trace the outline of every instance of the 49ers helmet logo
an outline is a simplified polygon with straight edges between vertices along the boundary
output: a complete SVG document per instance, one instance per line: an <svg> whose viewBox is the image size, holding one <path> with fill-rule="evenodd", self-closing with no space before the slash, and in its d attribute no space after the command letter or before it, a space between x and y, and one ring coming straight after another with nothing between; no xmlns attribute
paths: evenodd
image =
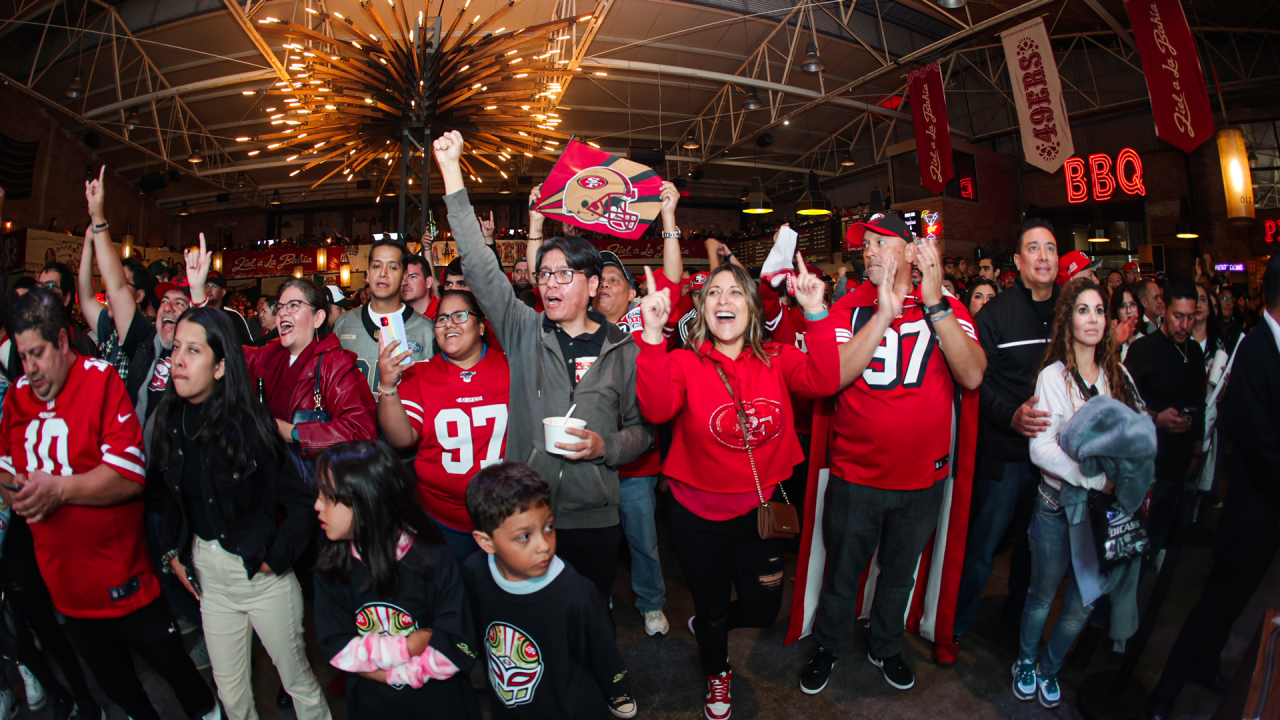
<svg viewBox="0 0 1280 720"><path fill-rule="evenodd" d="M781 404L773 400L765 398L743 401L750 447L757 448L778 435L782 429L783 409ZM713 412L710 421L710 429L713 436L726 447L737 450L744 448L741 425L738 420L737 411L733 403L726 403Z"/></svg>
<svg viewBox="0 0 1280 720"><path fill-rule="evenodd" d="M639 215L631 211L629 204L639 199L639 194L628 178L616 170L604 167L592 167L578 172L565 187L563 201L565 212L574 215L579 221L589 224L601 224L616 232L630 232L636 229L641 219Z"/></svg>

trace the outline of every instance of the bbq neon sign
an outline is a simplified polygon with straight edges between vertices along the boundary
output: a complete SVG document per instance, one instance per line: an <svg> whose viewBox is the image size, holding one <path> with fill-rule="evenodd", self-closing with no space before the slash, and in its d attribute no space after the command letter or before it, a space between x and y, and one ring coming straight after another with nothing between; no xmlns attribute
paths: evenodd
<svg viewBox="0 0 1280 720"><path fill-rule="evenodd" d="M1101 153L1090 154L1088 158L1070 157L1063 164L1068 203L1075 204L1086 202L1091 198L1095 201L1102 202L1112 199L1117 189L1131 196L1145 196L1142 162L1137 152L1129 148L1119 151L1113 163L1111 156Z"/></svg>

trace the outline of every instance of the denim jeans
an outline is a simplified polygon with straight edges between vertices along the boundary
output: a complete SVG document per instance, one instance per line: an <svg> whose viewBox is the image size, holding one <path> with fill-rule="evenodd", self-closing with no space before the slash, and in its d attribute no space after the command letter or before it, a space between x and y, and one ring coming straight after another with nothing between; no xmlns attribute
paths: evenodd
<svg viewBox="0 0 1280 720"><path fill-rule="evenodd" d="M945 480L940 480L928 488L907 491L883 489L857 484L832 476L826 492L822 531L828 555L813 634L823 649L838 657L842 643L853 633L862 574L874 554L878 553L879 571L871 613L870 649L876 658L888 658L900 653L909 601L914 591L920 556L937 524L944 496Z"/></svg>
<svg viewBox="0 0 1280 720"><path fill-rule="evenodd" d="M1063 509L1054 509L1045 498L1037 495L1034 515L1029 531L1032 560L1032 578L1022 617L1019 662L1029 662L1040 658L1039 673L1042 677L1056 677L1069 650L1087 623L1092 607L1083 603L1072 567L1068 522ZM1051 607L1064 577L1070 579L1061 611L1042 656L1039 649ZM1056 500L1057 491L1045 485L1045 491Z"/></svg>
<svg viewBox="0 0 1280 720"><path fill-rule="evenodd" d="M459 531L440 522L433 517L432 519L440 530L447 546L455 558L460 569L466 560L472 554L481 550L471 533Z"/></svg>
<svg viewBox="0 0 1280 720"><path fill-rule="evenodd" d="M620 519L630 550L632 562L632 587L637 596L636 606L642 613L660 610L665 606L665 586L659 558L655 517L655 492L658 476L639 477L620 478L621 490Z"/></svg>
<svg viewBox="0 0 1280 720"><path fill-rule="evenodd" d="M1031 510L1040 478L1040 472L1029 462L1006 462L1001 481L988 479L985 472L979 472L975 478L974 505L970 514L965 557L960 584L953 633L958 636L965 633L976 620L982 595L993 569L995 552L1011 525L1015 525L1015 550L1010 571L1008 605L1005 610L1016 611L1014 617L1020 616L1029 576L1029 558L1024 558L1018 547L1024 544L1025 528L1030 524Z"/></svg>

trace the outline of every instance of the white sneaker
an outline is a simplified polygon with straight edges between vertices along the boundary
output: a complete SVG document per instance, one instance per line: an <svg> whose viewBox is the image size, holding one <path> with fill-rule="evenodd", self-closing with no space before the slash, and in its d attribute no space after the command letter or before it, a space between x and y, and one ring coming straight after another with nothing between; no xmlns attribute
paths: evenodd
<svg viewBox="0 0 1280 720"><path fill-rule="evenodd" d="M27 705L32 712L36 712L45 706L47 701L45 690L41 684L30 671L23 665L19 664L18 669L24 682Z"/></svg>
<svg viewBox="0 0 1280 720"><path fill-rule="evenodd" d="M13 720L19 712L19 705L15 694L11 688L7 688L0 692L0 720Z"/></svg>
<svg viewBox="0 0 1280 720"><path fill-rule="evenodd" d="M651 636L668 634L669 628L669 624L667 619L661 609L653 611L645 612L641 613L644 619L644 625L647 635Z"/></svg>

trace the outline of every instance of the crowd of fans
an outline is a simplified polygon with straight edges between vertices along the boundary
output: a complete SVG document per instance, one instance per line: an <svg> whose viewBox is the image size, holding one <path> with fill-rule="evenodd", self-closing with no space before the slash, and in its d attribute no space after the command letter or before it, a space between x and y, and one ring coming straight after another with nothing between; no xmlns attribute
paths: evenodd
<svg viewBox="0 0 1280 720"><path fill-rule="evenodd" d="M11 623L0 629L0 653L18 665L30 707L52 702L55 719L106 717L79 666L81 657L107 699L136 720L159 718L129 658L137 654L172 687L189 718L255 718L250 656L259 643L281 674L277 702L303 718L330 718L327 695L344 695L349 717L479 717L470 671L479 663L493 717L635 717L640 703L615 640L612 593L624 537L632 557L631 582L647 634L670 633L654 508L665 501L668 532L696 611L675 630L695 636L706 681L705 717L728 719L734 699L730 631L773 626L781 611L790 537L817 533L826 551L809 662L796 673L801 692L822 693L869 601L869 663L897 691L915 685L901 648L918 567L959 480L972 478L971 507L953 620L933 650L940 666L956 663L1005 535L1016 537L1003 615L1021 629L1012 669L1014 696L1053 708L1062 701L1058 672L1077 638L1126 640L1136 632L1137 584L1179 539L1190 504L1226 499L1214 568L1147 704L1148 717L1164 718L1186 681L1224 690L1218 664L1232 624L1267 573L1279 545L1280 257L1267 265L1261 306L1239 306L1232 286L1200 265L1196 278L1143 277L1136 263L1097 278L1098 261L1060 249L1048 222L1028 219L1013 242L1015 270L1002 272L991 259L948 258L891 212L857 222L862 261L832 277L784 250L753 277L722 239L706 238L710 270L687 273L680 257L676 187L664 182L660 197L663 265L635 276L617 257L572 234L545 237L546 217L530 210L526 253L507 274L494 247L494 219L476 217L462 179L460 134L451 131L433 143L459 258L441 268L387 236L371 242L365 288L356 297L297 278L238 313L203 241L174 269L118 259L112 247L101 178L85 183L89 217L79 275L53 262L31 281L1 282L0 495L11 510L0 565ZM1132 547L1097 541L1095 505L1131 519ZM308 664L302 614L312 602L323 671ZM830 411L828 456L813 457L815 422ZM0 672L0 715L10 717L18 697ZM821 499L806 480L814 463L831 471ZM1065 579L1066 598L1045 643L1049 612ZM104 305L93 294L94 267L107 287ZM216 692L198 671L211 666Z"/></svg>

